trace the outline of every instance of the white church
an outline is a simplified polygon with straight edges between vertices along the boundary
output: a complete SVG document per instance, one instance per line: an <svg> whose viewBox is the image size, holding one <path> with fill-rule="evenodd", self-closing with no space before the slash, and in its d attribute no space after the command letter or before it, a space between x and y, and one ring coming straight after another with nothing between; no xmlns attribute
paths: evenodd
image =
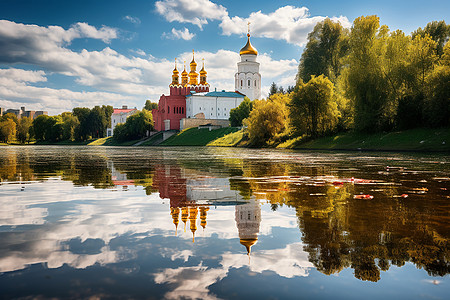
<svg viewBox="0 0 450 300"><path fill-rule="evenodd" d="M195 61L193 51L193 58L190 64L190 72L186 72L186 65L181 75L181 83L176 64L172 75L172 83L169 85L170 89L170 95L162 95L159 101L158 108L152 111L156 131L178 130L182 130L186 128L210 124L210 125L229 126L228 122L230 110L239 106L246 96L251 100L260 99L261 95L261 76L259 72L259 68L260 64L256 61L258 52L252 45L250 41L250 29L247 35L247 43L240 51L240 60L237 64L238 69L235 75L235 91L218 90L210 91L210 86L207 80L207 74L204 65L198 74L196 70L197 64ZM200 81L197 80L200 74Z"/></svg>

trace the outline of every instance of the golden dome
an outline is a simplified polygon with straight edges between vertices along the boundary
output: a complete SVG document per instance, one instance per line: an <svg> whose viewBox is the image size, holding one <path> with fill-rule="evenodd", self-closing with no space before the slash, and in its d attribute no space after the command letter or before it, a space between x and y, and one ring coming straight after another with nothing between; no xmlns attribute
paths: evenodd
<svg viewBox="0 0 450 300"><path fill-rule="evenodd" d="M240 55L246 54L250 54L257 55L258 53L256 49L251 45L250 38L250 34L247 34L248 38L248 40L246 44L240 51Z"/></svg>
<svg viewBox="0 0 450 300"><path fill-rule="evenodd" d="M198 65L197 64L195 61L194 54L194 50L192 50L193 56L193 58L190 64L192 70L193 66L194 68Z"/></svg>
<svg viewBox="0 0 450 300"><path fill-rule="evenodd" d="M257 243L257 239L240 239L240 243L244 246L246 247L248 255L249 253L250 255L251 250L251 246L252 246Z"/></svg>

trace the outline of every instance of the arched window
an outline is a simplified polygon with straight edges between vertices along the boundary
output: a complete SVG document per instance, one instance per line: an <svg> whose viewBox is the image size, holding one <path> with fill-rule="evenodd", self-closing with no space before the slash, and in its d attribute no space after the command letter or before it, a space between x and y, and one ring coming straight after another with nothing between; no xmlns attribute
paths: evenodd
<svg viewBox="0 0 450 300"><path fill-rule="evenodd" d="M255 88L257 85L257 81L255 79L254 84Z"/></svg>
<svg viewBox="0 0 450 300"><path fill-rule="evenodd" d="M243 81L241 79L241 85L240 83L241 87L241 89L243 85Z"/></svg>
<svg viewBox="0 0 450 300"><path fill-rule="evenodd" d="M248 81L248 87L250 87L251 83L250 82L250 78Z"/></svg>
<svg viewBox="0 0 450 300"><path fill-rule="evenodd" d="M168 112L170 115L170 106L168 106Z"/></svg>

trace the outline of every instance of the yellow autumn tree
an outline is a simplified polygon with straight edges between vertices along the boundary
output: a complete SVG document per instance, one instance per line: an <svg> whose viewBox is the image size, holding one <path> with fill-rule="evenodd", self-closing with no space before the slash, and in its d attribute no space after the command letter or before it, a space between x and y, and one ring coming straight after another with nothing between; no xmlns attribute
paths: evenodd
<svg viewBox="0 0 450 300"><path fill-rule="evenodd" d="M247 126L246 133L247 133L252 146L268 146L273 145L280 141L281 136L288 132L289 121L287 105L290 100L290 94L274 94L266 100L255 100L253 104L253 109L248 118L243 121L244 125Z"/></svg>

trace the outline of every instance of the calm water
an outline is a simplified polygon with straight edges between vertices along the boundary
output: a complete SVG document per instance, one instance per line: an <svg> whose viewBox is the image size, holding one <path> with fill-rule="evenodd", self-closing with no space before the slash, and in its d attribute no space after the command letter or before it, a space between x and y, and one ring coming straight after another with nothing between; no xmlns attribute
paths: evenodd
<svg viewBox="0 0 450 300"><path fill-rule="evenodd" d="M108 299L112 298L179 299L377 299L448 299L450 292L450 159L447 154L331 153L209 148L178 148L36 147L0 147L0 298L81 298Z"/></svg>

